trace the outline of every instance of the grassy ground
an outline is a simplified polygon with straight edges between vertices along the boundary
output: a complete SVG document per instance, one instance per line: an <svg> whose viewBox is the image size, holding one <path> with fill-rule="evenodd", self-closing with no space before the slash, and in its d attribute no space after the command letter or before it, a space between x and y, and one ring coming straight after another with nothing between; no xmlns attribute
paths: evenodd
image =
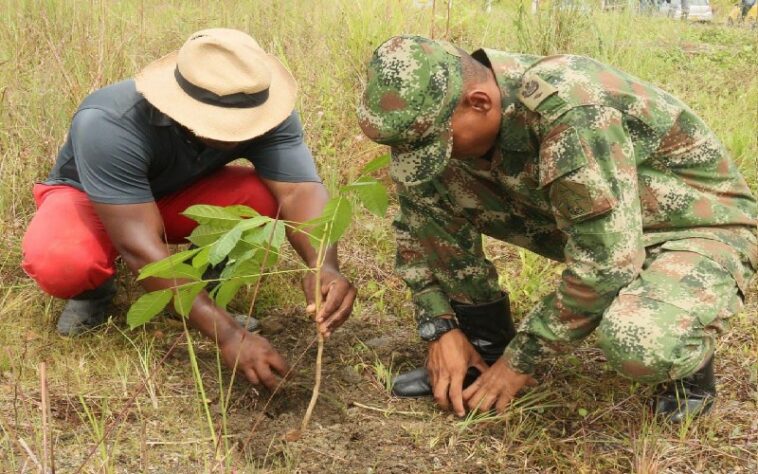
<svg viewBox="0 0 758 474"><path fill-rule="evenodd" d="M78 102L90 91L133 74L151 60L179 47L190 32L209 26L235 27L251 32L265 48L284 58L301 85L299 108L323 177L330 188L352 177L362 163L384 151L362 139L353 113L365 60L375 46L394 33L436 33L472 50L479 45L540 54L563 52L591 55L649 80L683 98L717 131L740 165L754 191L758 190L756 127L758 108L757 33L719 25L693 25L620 13L545 12L536 17L521 14L516 3L497 2L489 15L482 12L483 1L455 1L448 28L445 8L439 7L434 21L429 10L411 8L412 0L103 2L47 0L25 1L0 0L0 234L3 238L0 265L0 472L34 471L44 457L44 434L51 438L58 472L204 472L208 471L355 472L758 472L758 333L755 290L719 348L720 398L710 418L675 428L650 419L644 403L651 388L631 384L612 373L591 340L572 355L540 367L542 385L520 401L504 418L455 418L435 409L429 401L396 400L387 393L390 374L423 362L424 349L415 339L407 291L392 273L393 245L388 222L362 215L342 244L343 268L361 289L353 318L327 342L323 391L310 430L297 440L286 434L299 426L312 385L313 327L304 315L298 281L288 277L270 278L263 287L255 313L264 321L264 331L293 363L305 352L290 383L274 397L237 381L225 410L228 372L220 370L214 344L193 337L207 399L198 396L181 324L166 318L137 331L127 331L123 315L139 290L125 270L120 272L118 310L105 330L72 341L56 337L53 327L63 302L44 296L18 268L23 230L34 211L30 185L47 174ZM501 270L502 285L511 292L517 318L551 288L557 269L541 258L493 241L486 248ZM51 418L43 429L39 363L46 363ZM214 430L224 441L214 447L203 404L209 406Z"/></svg>

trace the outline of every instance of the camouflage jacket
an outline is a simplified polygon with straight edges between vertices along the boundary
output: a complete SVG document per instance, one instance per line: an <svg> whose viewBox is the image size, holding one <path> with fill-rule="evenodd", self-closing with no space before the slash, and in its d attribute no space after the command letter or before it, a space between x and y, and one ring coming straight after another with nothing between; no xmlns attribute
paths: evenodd
<svg viewBox="0 0 758 474"><path fill-rule="evenodd" d="M430 182L411 186L397 185L401 212L395 221L397 244L396 268L412 291L418 319L453 313L449 300L471 303L490 302L500 294L495 268L482 253L482 233L566 263L557 290L547 295L527 316L504 354L516 369L530 373L541 357L570 346L590 334L621 288L629 284L641 270L647 247L663 243L711 256L732 272L743 292L747 283L741 262L758 265L756 201L732 159L705 124L683 102L654 86L592 59L575 56L536 57L481 49L473 55L493 68L502 94L502 123L497 145L489 159L451 160L443 172Z"/></svg>

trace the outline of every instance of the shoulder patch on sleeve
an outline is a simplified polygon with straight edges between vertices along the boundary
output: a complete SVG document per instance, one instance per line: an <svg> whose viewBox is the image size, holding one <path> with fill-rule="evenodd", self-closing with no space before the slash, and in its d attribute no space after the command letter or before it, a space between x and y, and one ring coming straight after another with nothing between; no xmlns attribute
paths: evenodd
<svg viewBox="0 0 758 474"><path fill-rule="evenodd" d="M522 84L517 94L518 99L528 108L533 111L537 109L541 103L549 97L558 92L558 89L540 77L535 74L528 74L524 76Z"/></svg>

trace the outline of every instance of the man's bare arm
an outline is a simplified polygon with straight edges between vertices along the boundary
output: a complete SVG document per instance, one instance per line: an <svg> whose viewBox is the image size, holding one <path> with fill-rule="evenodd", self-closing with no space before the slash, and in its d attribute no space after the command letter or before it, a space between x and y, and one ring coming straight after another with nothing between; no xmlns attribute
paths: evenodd
<svg viewBox="0 0 758 474"><path fill-rule="evenodd" d="M336 245L326 249L321 274L322 293L325 299L321 309L316 316L320 331L327 336L347 319L351 313L357 290L340 274ZM329 198L326 188L320 183L312 182L290 183L263 179L265 183L274 195L280 206L280 218L293 222L302 223L320 216ZM318 263L318 249L313 248L306 234L288 229L287 235L291 244L307 265L313 269ZM315 286L315 278L311 273L304 281L304 289L309 307L313 310Z"/></svg>
<svg viewBox="0 0 758 474"><path fill-rule="evenodd" d="M252 383L261 382L270 388L276 385L276 380L272 373L271 367L282 375L287 371L286 362L270 346L266 340L259 336L248 334L227 312L216 306L204 291L196 299L189 314L189 323L208 337L217 341L227 364L232 366L239 356L238 367ZM115 247L133 273L137 274L142 267L149 263L161 260L170 254L163 240L164 231L162 219L155 202L118 205L92 203ZM158 278L148 278L140 282L147 291L152 291L169 288L184 282Z"/></svg>

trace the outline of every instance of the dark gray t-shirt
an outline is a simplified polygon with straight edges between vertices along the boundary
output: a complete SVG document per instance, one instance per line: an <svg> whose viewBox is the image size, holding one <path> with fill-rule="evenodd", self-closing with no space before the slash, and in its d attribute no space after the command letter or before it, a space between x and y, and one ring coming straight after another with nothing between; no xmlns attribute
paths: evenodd
<svg viewBox="0 0 758 474"><path fill-rule="evenodd" d="M96 91L85 99L75 114L66 142L59 153L54 167L45 184L66 184L84 191L93 202L112 204L132 204L150 202L182 189L199 179L212 173L235 159L244 158L253 164L259 176L275 181L294 182L320 182L311 153L303 140L303 132L297 113L293 112L284 122L262 136L239 144L233 151L222 151L206 147L192 139L188 132L155 108L137 91L133 80L126 80Z"/></svg>

